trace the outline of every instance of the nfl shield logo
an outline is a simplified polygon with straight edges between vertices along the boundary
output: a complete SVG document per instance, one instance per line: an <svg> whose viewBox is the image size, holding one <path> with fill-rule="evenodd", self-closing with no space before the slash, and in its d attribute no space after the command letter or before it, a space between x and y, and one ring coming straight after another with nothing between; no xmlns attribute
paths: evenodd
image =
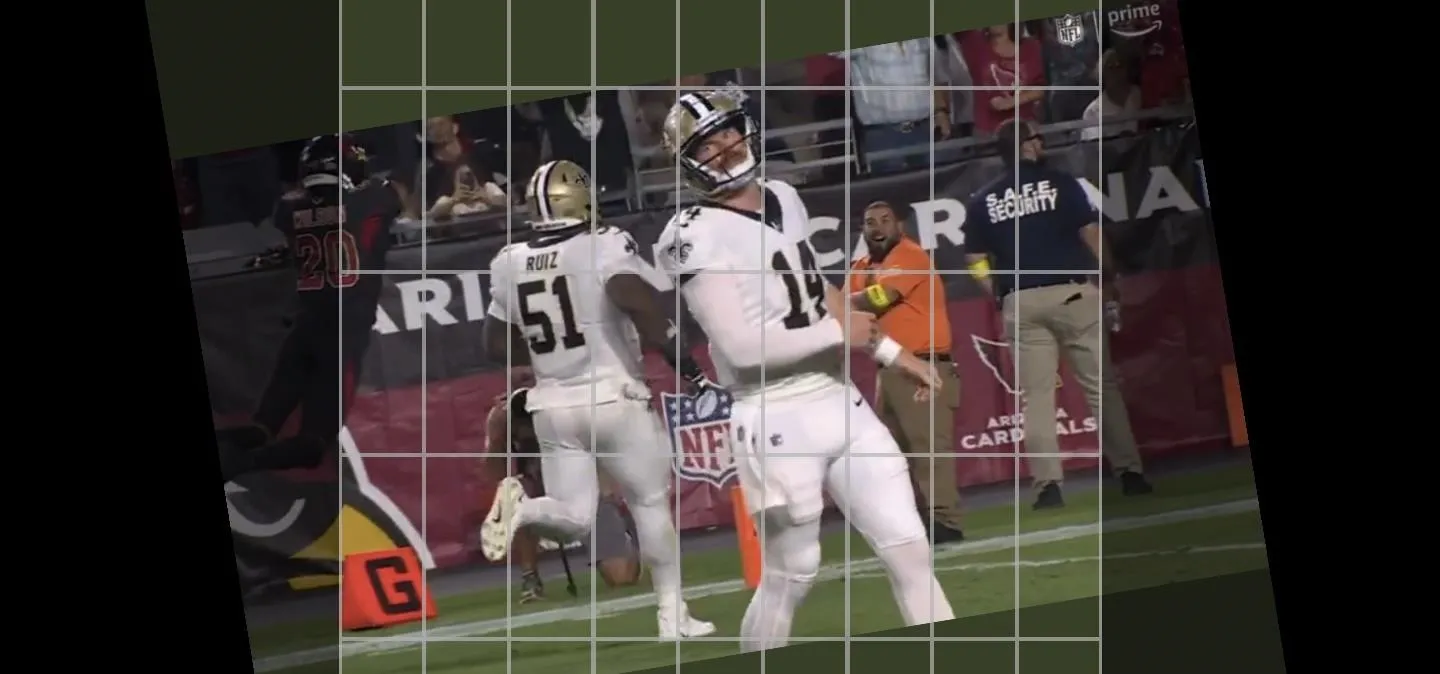
<svg viewBox="0 0 1440 674"><path fill-rule="evenodd" d="M719 488L735 478L736 469L730 449L730 418L733 405L733 396L724 390L708 389L698 396L662 394L661 399L666 423L676 455L676 471L687 480L705 482Z"/></svg>
<svg viewBox="0 0 1440 674"><path fill-rule="evenodd" d="M1057 40L1065 46L1072 47L1080 43L1085 38L1085 32L1083 18L1078 15L1070 14L1059 18L1055 19L1056 33Z"/></svg>

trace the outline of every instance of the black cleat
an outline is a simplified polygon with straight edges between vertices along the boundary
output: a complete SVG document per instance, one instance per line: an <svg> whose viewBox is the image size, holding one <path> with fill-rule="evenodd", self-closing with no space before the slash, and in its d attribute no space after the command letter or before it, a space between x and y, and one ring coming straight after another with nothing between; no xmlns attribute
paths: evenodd
<svg viewBox="0 0 1440 674"><path fill-rule="evenodd" d="M1126 496L1146 495L1154 491L1153 487L1141 473L1127 470L1120 474L1122 494Z"/></svg>
<svg viewBox="0 0 1440 674"><path fill-rule="evenodd" d="M1060 487L1057 483L1052 482L1046 484L1041 488L1035 501L1032 507L1035 510L1052 509L1064 507L1065 503L1063 497Z"/></svg>
<svg viewBox="0 0 1440 674"><path fill-rule="evenodd" d="M933 541L935 545L964 541L964 535L960 529L953 528L942 524L936 523L933 535Z"/></svg>

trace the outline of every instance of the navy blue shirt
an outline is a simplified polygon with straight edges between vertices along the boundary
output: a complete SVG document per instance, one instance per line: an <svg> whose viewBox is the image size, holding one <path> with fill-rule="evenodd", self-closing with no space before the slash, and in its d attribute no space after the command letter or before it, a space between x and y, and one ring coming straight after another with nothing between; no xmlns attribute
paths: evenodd
<svg viewBox="0 0 1440 674"><path fill-rule="evenodd" d="M1013 290L1056 285L1092 279L1099 273L1098 260L1079 235L1082 227L1100 222L1100 215L1078 180L1066 172L1022 161L1017 172L1011 171L979 191L967 205L964 228L966 253L989 255L997 295L1003 296Z"/></svg>

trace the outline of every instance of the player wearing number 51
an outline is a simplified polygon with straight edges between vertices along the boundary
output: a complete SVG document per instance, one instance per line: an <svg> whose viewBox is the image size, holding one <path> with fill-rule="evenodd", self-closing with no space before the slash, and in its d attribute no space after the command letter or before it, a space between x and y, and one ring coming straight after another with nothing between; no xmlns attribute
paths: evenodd
<svg viewBox="0 0 1440 674"><path fill-rule="evenodd" d="M491 296L482 333L490 359L498 363L532 367L535 382L524 400L538 445L547 494L529 499L515 477L504 478L481 533L482 551L492 562L508 557L517 531L531 527L543 537L563 543L588 537L596 521L599 492L597 460L620 487L634 519L641 559L650 570L657 597L659 637L669 639L710 635L715 625L692 618L682 597L678 542L668 495L673 466L669 440L650 400L641 348L659 352L685 378L700 387L706 378L667 320L655 289L642 279L637 245L628 233L599 223L593 205L591 181L579 165L562 159L539 167L525 189L531 235L529 240L502 248L490 265Z"/></svg>
<svg viewBox="0 0 1440 674"><path fill-rule="evenodd" d="M302 188L283 196L275 210L274 223L284 234L297 273L298 307L291 329L280 349L272 376L249 423L217 432L225 482L253 470L277 470L318 465L337 445L340 426L355 386L373 325L383 281L381 275L356 273L383 269L391 238L388 232L401 208L400 196L388 181L369 175L368 154L346 134L313 137L302 151L299 169ZM274 442L276 434L297 408L303 409L298 434Z"/></svg>

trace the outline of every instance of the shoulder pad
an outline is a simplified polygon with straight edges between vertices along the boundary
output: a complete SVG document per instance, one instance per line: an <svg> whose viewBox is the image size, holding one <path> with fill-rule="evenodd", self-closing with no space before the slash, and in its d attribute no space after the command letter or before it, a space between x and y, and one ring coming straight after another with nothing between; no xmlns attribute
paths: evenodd
<svg viewBox="0 0 1440 674"><path fill-rule="evenodd" d="M492 267L497 262L506 256L519 244L512 243L502 246L493 256L491 262Z"/></svg>
<svg viewBox="0 0 1440 674"><path fill-rule="evenodd" d="M633 236L628 231L617 228L612 230L613 235L620 238L623 242L624 251L629 254L638 254L639 248Z"/></svg>
<svg viewBox="0 0 1440 674"><path fill-rule="evenodd" d="M678 212L673 216L668 224L682 228L687 227L699 218L705 211L704 207L698 204L694 204Z"/></svg>
<svg viewBox="0 0 1440 674"><path fill-rule="evenodd" d="M784 181L776 179L767 179L762 183L764 187L775 191L781 193L798 195L798 190L790 184Z"/></svg>

